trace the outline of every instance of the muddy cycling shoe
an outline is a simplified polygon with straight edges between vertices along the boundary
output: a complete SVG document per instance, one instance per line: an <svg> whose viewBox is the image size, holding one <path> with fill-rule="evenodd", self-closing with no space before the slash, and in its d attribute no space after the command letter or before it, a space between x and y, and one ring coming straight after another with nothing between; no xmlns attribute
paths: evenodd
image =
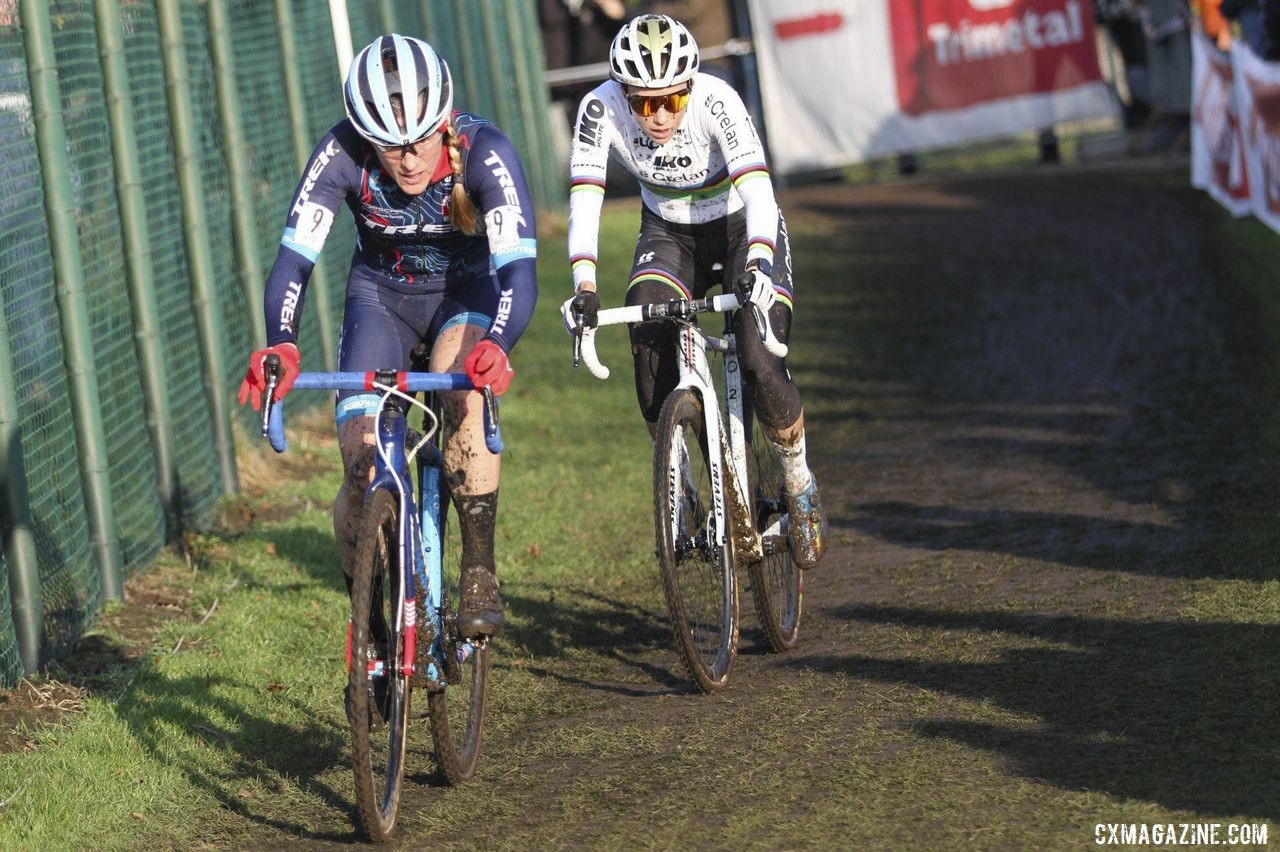
<svg viewBox="0 0 1280 852"><path fill-rule="evenodd" d="M825 550L828 533L828 524L822 508L815 479L811 479L810 485L798 495L783 494L789 515L789 540L793 558L796 565L803 569L813 568L820 560Z"/></svg>
<svg viewBox="0 0 1280 852"><path fill-rule="evenodd" d="M457 624L460 635L468 640L498 634L504 623L504 611L499 594L497 578L491 568L479 565L466 565L461 570L461 599L457 617Z"/></svg>

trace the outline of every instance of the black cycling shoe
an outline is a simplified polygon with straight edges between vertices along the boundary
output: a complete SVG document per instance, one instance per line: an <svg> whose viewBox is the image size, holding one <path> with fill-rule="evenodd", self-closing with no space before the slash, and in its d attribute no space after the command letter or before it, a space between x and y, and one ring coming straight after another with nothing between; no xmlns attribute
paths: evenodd
<svg viewBox="0 0 1280 852"><path fill-rule="evenodd" d="M485 566L472 565L461 568L461 599L457 617L458 634L467 639L475 639L498 634L504 623L504 611L498 589L498 582L492 569Z"/></svg>

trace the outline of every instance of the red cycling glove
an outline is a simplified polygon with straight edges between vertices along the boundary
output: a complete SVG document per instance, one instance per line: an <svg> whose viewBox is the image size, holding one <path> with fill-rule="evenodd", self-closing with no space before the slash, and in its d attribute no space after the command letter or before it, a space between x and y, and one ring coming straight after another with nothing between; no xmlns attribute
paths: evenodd
<svg viewBox="0 0 1280 852"><path fill-rule="evenodd" d="M250 357L248 369L240 387L238 397L239 405L249 401L256 412L261 407L261 397L267 386L264 363L267 356L274 354L278 356L280 361L279 377L273 396L273 401L279 401L288 393L300 371L300 352L294 343L282 343L253 353Z"/></svg>
<svg viewBox="0 0 1280 852"><path fill-rule="evenodd" d="M493 340L483 339L473 348L464 360L464 368L474 387L478 389L490 387L495 395L500 395L508 389L514 376L514 371L511 367L506 352Z"/></svg>

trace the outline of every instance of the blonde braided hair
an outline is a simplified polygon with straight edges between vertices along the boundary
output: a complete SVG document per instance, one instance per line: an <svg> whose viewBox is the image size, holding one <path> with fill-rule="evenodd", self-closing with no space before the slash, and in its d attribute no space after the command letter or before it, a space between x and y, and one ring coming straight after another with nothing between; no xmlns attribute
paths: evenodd
<svg viewBox="0 0 1280 852"><path fill-rule="evenodd" d="M463 185L463 171L461 147L461 139L451 117L445 131L445 141L454 182L450 195L449 216L455 228L468 235L476 235L479 231L479 221L475 205Z"/></svg>

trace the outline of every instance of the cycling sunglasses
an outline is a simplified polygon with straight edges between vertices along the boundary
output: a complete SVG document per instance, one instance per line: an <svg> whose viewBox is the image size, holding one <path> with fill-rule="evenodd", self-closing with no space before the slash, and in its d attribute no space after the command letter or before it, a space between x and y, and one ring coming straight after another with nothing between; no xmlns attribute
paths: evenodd
<svg viewBox="0 0 1280 852"><path fill-rule="evenodd" d="M399 145L385 145L374 143L374 147L384 154L389 155L395 158L402 158L405 154L410 153L421 156L418 147L424 144L432 135L434 131L410 143Z"/></svg>
<svg viewBox="0 0 1280 852"><path fill-rule="evenodd" d="M633 112L643 117L649 117L657 113L660 108L665 108L672 115L685 109L691 96L691 86L681 91L662 95L628 95L627 99Z"/></svg>

